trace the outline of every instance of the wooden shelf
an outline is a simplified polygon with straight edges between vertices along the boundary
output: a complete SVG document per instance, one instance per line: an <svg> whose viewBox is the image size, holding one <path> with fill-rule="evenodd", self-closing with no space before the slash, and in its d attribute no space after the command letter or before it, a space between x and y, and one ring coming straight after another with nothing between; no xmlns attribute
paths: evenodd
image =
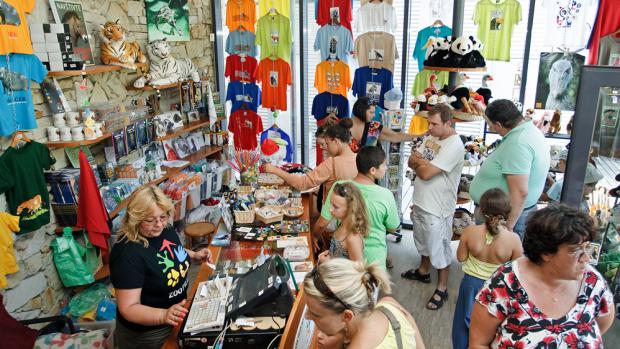
<svg viewBox="0 0 620 349"><path fill-rule="evenodd" d="M469 114L459 111L453 110L454 122L460 123L461 122L473 122L484 121L484 117L482 116L473 115ZM426 118L428 117L428 111L420 111L414 115ZM480 118L475 120L463 119L459 116L463 117L467 116L469 117L473 116L478 117Z"/></svg>
<svg viewBox="0 0 620 349"><path fill-rule="evenodd" d="M486 67L472 68L468 68L448 67L440 67L424 66L424 69L431 70L439 71L456 72L456 73L461 72L486 72L487 68Z"/></svg>
<svg viewBox="0 0 620 349"><path fill-rule="evenodd" d="M72 141L63 141L47 142L46 145L50 148L54 149L56 148L73 147L85 145L90 145L98 143L102 141L111 137L113 135L110 133L105 133L100 137L92 140Z"/></svg>
<svg viewBox="0 0 620 349"><path fill-rule="evenodd" d="M52 71L48 72L47 76L52 77L60 77L79 76L83 74L88 75L97 74L115 71L125 70L132 71L119 66L105 65L95 65L93 66L88 66L83 70ZM146 67L146 64L138 63L138 68Z"/></svg>
<svg viewBox="0 0 620 349"><path fill-rule="evenodd" d="M174 83L162 85L159 85L155 87L150 85L146 85L142 88L137 88L132 85L127 88L127 90L147 91L160 90L164 90L173 88L177 87L178 88L180 86L181 82L178 82ZM201 80L204 81L209 81L208 77L202 77Z"/></svg>
<svg viewBox="0 0 620 349"><path fill-rule="evenodd" d="M182 134L190 132L199 128L207 126L210 122L206 119L195 121L187 124L180 128L174 129L165 136L157 138L157 141L162 141L170 139L177 137Z"/></svg>
<svg viewBox="0 0 620 349"><path fill-rule="evenodd" d="M162 170L166 171L165 175L158 179L149 182L145 185L157 185L166 180L174 176L194 163L200 160L220 152L224 149L219 146L207 146L202 149L180 160L188 161L188 163L181 167L177 167L169 168L162 165ZM114 219L127 205L131 196L129 196L120 202L113 211L109 213L110 219Z"/></svg>

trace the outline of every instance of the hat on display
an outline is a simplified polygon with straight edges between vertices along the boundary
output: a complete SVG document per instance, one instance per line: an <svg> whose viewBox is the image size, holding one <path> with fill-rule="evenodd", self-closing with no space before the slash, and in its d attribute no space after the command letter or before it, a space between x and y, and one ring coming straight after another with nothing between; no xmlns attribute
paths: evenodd
<svg viewBox="0 0 620 349"><path fill-rule="evenodd" d="M279 150L279 147L277 143L273 140L269 138L268 138L262 143L261 147L261 151L264 155L269 156L273 155L275 153Z"/></svg>
<svg viewBox="0 0 620 349"><path fill-rule="evenodd" d="M558 155L558 159L560 160L562 160L566 161L567 159L568 154L568 150L564 149L566 150L562 150Z"/></svg>
<svg viewBox="0 0 620 349"><path fill-rule="evenodd" d="M588 163L586 169L585 177L584 180L584 184L595 184L602 179L603 179L603 175L601 173L595 166L590 163Z"/></svg>
<svg viewBox="0 0 620 349"><path fill-rule="evenodd" d="M400 104L403 97L403 94L401 90L396 88L394 88L385 93L384 98L384 104L386 108L386 109L391 110L398 109L400 108Z"/></svg>

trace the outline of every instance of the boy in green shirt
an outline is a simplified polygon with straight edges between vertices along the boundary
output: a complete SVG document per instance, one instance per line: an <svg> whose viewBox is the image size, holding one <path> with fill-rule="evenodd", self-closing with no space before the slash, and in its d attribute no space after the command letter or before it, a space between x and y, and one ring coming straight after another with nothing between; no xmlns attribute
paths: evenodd
<svg viewBox="0 0 620 349"><path fill-rule="evenodd" d="M400 224L396 203L392 194L389 190L376 184L375 181L384 177L386 169L386 158L385 153L380 147L372 146L367 146L360 149L357 155L356 162L358 174L353 180L339 181L335 183L349 182L355 185L362 193L367 209L369 224L369 236L364 239L364 258L367 263L376 262L385 269L387 254L386 233L395 231ZM314 226L313 232L316 239L321 237L332 217L331 210L331 198L332 192L331 189L321 211L321 215Z"/></svg>

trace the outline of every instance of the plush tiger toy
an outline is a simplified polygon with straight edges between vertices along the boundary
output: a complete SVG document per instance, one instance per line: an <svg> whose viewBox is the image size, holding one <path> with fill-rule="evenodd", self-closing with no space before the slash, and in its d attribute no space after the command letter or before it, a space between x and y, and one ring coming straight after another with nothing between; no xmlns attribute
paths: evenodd
<svg viewBox="0 0 620 349"><path fill-rule="evenodd" d="M100 26L100 33L102 41L101 50L101 59L104 64L120 66L127 69L136 69L136 62L141 63L146 63L146 57L141 50L139 44L136 42L129 42L126 37L124 28L117 22L107 21L104 26Z"/></svg>
<svg viewBox="0 0 620 349"><path fill-rule="evenodd" d="M200 81L198 71L189 58L184 58L176 59L171 56L171 49L165 38L150 42L147 46L147 50L150 60L150 66L149 73L135 81L133 85L137 88L142 88L147 83L152 86L156 86L170 84L185 80L190 79L196 82Z"/></svg>

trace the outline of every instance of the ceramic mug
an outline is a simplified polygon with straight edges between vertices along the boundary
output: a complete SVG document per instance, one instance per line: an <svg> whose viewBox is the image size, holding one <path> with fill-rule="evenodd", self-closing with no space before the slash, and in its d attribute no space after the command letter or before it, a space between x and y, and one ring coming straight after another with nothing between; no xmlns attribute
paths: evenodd
<svg viewBox="0 0 620 349"><path fill-rule="evenodd" d="M72 139L71 130L72 129L66 126L61 126L60 128L59 126L60 137L62 141L71 141Z"/></svg>
<svg viewBox="0 0 620 349"><path fill-rule="evenodd" d="M66 120L68 125L71 126L77 126L79 123L80 116L79 112L67 112L66 115Z"/></svg>
<svg viewBox="0 0 620 349"><path fill-rule="evenodd" d="M71 133L72 139L76 141L83 140L84 140L83 126L76 126L71 128Z"/></svg>
<svg viewBox="0 0 620 349"><path fill-rule="evenodd" d="M94 126L95 134L95 135L97 138L103 136L103 122L95 122L93 128Z"/></svg>
<svg viewBox="0 0 620 349"><path fill-rule="evenodd" d="M59 141L60 139L60 132L58 127L52 126L48 126L50 127L47 127L48 140L51 141Z"/></svg>
<svg viewBox="0 0 620 349"><path fill-rule="evenodd" d="M85 126L83 130L84 132L84 136L86 140L92 140L97 138L94 126L92 127Z"/></svg>
<svg viewBox="0 0 620 349"><path fill-rule="evenodd" d="M66 122L65 121L65 113L57 113L53 115L53 125L57 127L65 126Z"/></svg>

